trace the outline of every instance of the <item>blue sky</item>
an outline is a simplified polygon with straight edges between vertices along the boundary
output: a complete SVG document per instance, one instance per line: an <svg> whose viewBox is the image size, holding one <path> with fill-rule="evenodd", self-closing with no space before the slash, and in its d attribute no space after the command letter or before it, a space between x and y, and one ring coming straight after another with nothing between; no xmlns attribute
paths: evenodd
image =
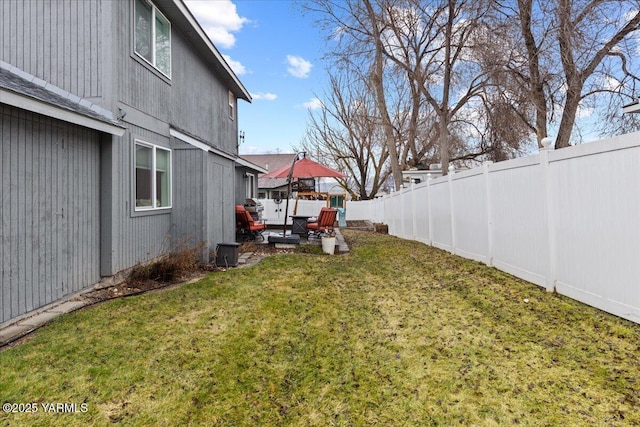
<svg viewBox="0 0 640 427"><path fill-rule="evenodd" d="M240 154L257 154L283 152L292 152L292 145L299 145L305 134L310 109L319 107L316 96L323 96L325 77L325 67L321 60L325 43L322 35L310 18L303 15L299 6L288 0L186 0L186 4L253 97L253 103L239 102L239 130L245 132L245 141L240 147Z"/></svg>

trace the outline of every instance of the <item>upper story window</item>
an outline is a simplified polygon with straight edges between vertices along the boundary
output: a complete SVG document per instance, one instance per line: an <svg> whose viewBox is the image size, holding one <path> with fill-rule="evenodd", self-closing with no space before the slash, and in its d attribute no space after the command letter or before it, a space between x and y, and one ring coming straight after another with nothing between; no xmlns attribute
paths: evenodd
<svg viewBox="0 0 640 427"><path fill-rule="evenodd" d="M228 91L228 95L229 113L229 118L234 121L235 115L235 98L234 94L230 91Z"/></svg>
<svg viewBox="0 0 640 427"><path fill-rule="evenodd" d="M153 4L146 0L135 0L135 52L166 76L171 78L171 27L169 22Z"/></svg>
<svg viewBox="0 0 640 427"><path fill-rule="evenodd" d="M163 209L171 207L171 151L161 147L135 140L135 211L144 210Z"/></svg>

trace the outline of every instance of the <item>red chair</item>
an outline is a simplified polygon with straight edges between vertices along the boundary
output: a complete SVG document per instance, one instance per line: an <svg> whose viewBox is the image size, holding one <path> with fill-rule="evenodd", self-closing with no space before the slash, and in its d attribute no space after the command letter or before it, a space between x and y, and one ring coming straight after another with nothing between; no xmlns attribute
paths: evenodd
<svg viewBox="0 0 640 427"><path fill-rule="evenodd" d="M236 225L237 231L241 234L249 234L250 237L255 240L258 237L264 241L263 231L267 228L265 223L258 221L254 221L250 214L244 207L240 205L236 205Z"/></svg>
<svg viewBox="0 0 640 427"><path fill-rule="evenodd" d="M312 234L319 235L323 232L330 232L334 231L334 225L338 211L336 209L323 207L318 216L316 221L308 222L307 224L307 228Z"/></svg>

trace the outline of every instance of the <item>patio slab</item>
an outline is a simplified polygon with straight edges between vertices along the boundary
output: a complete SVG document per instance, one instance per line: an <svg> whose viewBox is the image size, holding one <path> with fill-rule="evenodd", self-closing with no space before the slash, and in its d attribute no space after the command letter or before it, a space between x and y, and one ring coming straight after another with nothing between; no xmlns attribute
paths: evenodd
<svg viewBox="0 0 640 427"><path fill-rule="evenodd" d="M85 302L79 301L67 301L49 310L48 311L60 314L69 313L78 309L86 305Z"/></svg>
<svg viewBox="0 0 640 427"><path fill-rule="evenodd" d="M0 345L10 342L17 338L22 336L34 329L34 327L20 324L16 324L5 328L0 329Z"/></svg>
<svg viewBox="0 0 640 427"><path fill-rule="evenodd" d="M38 327L52 320L62 314L48 310L37 314L19 323L19 325L24 325L32 327Z"/></svg>

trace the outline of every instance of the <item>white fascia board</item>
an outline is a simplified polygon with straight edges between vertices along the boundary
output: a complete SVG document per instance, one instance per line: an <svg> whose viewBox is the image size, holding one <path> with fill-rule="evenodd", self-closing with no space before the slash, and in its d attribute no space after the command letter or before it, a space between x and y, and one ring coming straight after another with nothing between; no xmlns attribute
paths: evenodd
<svg viewBox="0 0 640 427"><path fill-rule="evenodd" d="M211 147L208 145L196 139L177 130L173 128L170 128L169 132L171 136L172 136L186 143L202 150L208 152Z"/></svg>
<svg viewBox="0 0 640 427"><path fill-rule="evenodd" d="M49 104L33 98L21 95L5 89L0 89L0 98L3 104L11 105L11 106L74 124L114 135L119 137L124 135L125 128L110 124L72 111Z"/></svg>
<svg viewBox="0 0 640 427"><path fill-rule="evenodd" d="M202 150L203 151L210 152L225 158L235 161L238 159L231 154L215 148L210 146L203 142L198 140L197 139L175 129L171 128L169 132L171 136L172 136L186 143Z"/></svg>

